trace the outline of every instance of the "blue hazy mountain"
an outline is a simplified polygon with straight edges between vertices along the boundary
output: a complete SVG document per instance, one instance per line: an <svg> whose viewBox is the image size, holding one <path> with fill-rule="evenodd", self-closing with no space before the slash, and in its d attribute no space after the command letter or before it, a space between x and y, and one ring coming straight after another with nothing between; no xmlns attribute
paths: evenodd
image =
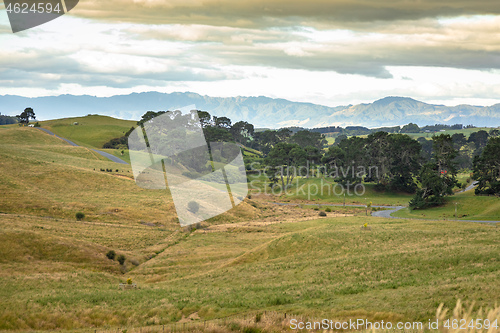
<svg viewBox="0 0 500 333"><path fill-rule="evenodd" d="M387 97L371 103L332 107L265 97L211 97L188 92L184 93L172 93L146 92L106 97L65 95L30 98L10 95L0 96L0 113L6 115L18 114L27 107L32 107L40 120L98 114L125 119L138 119L147 111L172 110L194 104L197 109L208 111L215 116L226 116L234 121L245 120L259 127L275 128L289 126L315 127L330 126L344 126L357 125L371 127L402 125L412 122L420 126L439 123L444 124L473 124L477 126L500 126L500 104L485 107L468 105L449 106L429 104L405 97Z"/></svg>

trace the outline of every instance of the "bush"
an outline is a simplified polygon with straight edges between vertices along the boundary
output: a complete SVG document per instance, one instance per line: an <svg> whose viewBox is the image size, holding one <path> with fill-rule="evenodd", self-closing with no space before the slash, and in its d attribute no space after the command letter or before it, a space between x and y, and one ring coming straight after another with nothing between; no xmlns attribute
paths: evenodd
<svg viewBox="0 0 500 333"><path fill-rule="evenodd" d="M116 255L115 251L114 250L110 250L106 255L108 259L113 260L115 259Z"/></svg>
<svg viewBox="0 0 500 333"><path fill-rule="evenodd" d="M327 216L327 214L325 212L321 211L320 213L319 211L319 216Z"/></svg>
<svg viewBox="0 0 500 333"><path fill-rule="evenodd" d="M236 331L240 332L241 331L241 327L240 324L239 324L235 322L230 322L228 326L231 331Z"/></svg>
<svg viewBox="0 0 500 333"><path fill-rule="evenodd" d="M121 266L122 265L125 263L126 257L122 254L123 255L119 255L117 258L117 259Z"/></svg>
<svg viewBox="0 0 500 333"><path fill-rule="evenodd" d="M414 197L410 200L409 205L409 209L412 210L425 209L428 205L424 198L422 198L422 190L418 190Z"/></svg>
<svg viewBox="0 0 500 333"><path fill-rule="evenodd" d="M325 212L331 212L332 211L330 207L327 207L325 210Z"/></svg>
<svg viewBox="0 0 500 333"><path fill-rule="evenodd" d="M197 222L199 223L192 224L185 227L183 229L184 232L193 232L197 230L197 229L201 229L202 227L201 223Z"/></svg>
<svg viewBox="0 0 500 333"><path fill-rule="evenodd" d="M198 212L199 208L199 204L195 201L190 201L188 204L188 210L193 213L194 213L194 214Z"/></svg>
<svg viewBox="0 0 500 333"><path fill-rule="evenodd" d="M77 212L75 215L76 219L79 221L83 220L85 218L85 214L81 212Z"/></svg>
<svg viewBox="0 0 500 333"><path fill-rule="evenodd" d="M130 278L127 279L127 284L130 285L133 283L132 279Z"/></svg>
<svg viewBox="0 0 500 333"><path fill-rule="evenodd" d="M257 323L261 321L262 317L262 313L257 313L255 317L255 322Z"/></svg>

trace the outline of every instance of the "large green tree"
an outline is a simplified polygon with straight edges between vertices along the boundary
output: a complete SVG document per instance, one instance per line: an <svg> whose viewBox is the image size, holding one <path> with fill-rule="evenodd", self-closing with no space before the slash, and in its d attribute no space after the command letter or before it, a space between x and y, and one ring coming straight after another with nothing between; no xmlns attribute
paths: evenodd
<svg viewBox="0 0 500 333"><path fill-rule="evenodd" d="M489 133L483 130L479 130L479 131L471 133L469 137L468 142L470 142L474 143L476 151L479 154L481 150L485 147L488 141Z"/></svg>
<svg viewBox="0 0 500 333"><path fill-rule="evenodd" d="M233 137L230 132L226 128L214 126L206 126L203 130L207 143L216 142L229 142L234 141Z"/></svg>
<svg viewBox="0 0 500 333"><path fill-rule="evenodd" d="M215 116L213 117L214 125L217 127L228 129L232 128L231 127L231 121L229 118L225 117L217 117Z"/></svg>
<svg viewBox="0 0 500 333"><path fill-rule="evenodd" d="M140 126L150 121L154 118L167 112L168 111L147 111L146 113L141 116L141 121L140 119L136 124Z"/></svg>
<svg viewBox="0 0 500 333"><path fill-rule="evenodd" d="M369 135L368 136L366 142L366 152L369 172L368 177L365 181L375 181L379 184L388 185L390 178L391 156L389 133L380 131Z"/></svg>
<svg viewBox="0 0 500 333"><path fill-rule="evenodd" d="M245 121L239 121L232 125L230 129L230 132L234 138L235 141L246 145L250 143L254 136L254 126L251 124ZM230 120L229 123L230 125Z"/></svg>
<svg viewBox="0 0 500 333"><path fill-rule="evenodd" d="M347 187L351 185L355 185L360 183L366 175L367 173L366 165L368 164L367 143L367 139L355 136L353 136L340 142L340 144L336 147L340 149L343 158L338 160L336 164L336 170L334 170L337 174L335 181ZM328 173L332 174L331 169ZM332 151L338 153L338 150Z"/></svg>
<svg viewBox="0 0 500 333"><path fill-rule="evenodd" d="M306 164L307 155L304 149L297 144L283 142L279 142L273 147L266 158L266 162L268 166L272 167L273 171L276 170L277 174L269 176L271 178L280 178L282 189L286 189L291 183L297 174L298 168Z"/></svg>
<svg viewBox="0 0 500 333"><path fill-rule="evenodd" d="M348 136L344 134L341 134L339 135L335 138L334 145L339 145L341 142L342 141L348 138Z"/></svg>
<svg viewBox="0 0 500 333"><path fill-rule="evenodd" d="M401 132L402 133L419 133L420 131L420 130L419 126L413 123L410 123L402 127Z"/></svg>
<svg viewBox="0 0 500 333"><path fill-rule="evenodd" d="M483 151L480 156L475 156L473 163L473 178L479 182L475 192L477 194L483 194L500 195L500 137L494 137L489 139Z"/></svg>
<svg viewBox="0 0 500 333"><path fill-rule="evenodd" d="M212 125L212 118L210 114L206 111L197 110L198 117L200 121L202 128Z"/></svg>
<svg viewBox="0 0 500 333"><path fill-rule="evenodd" d="M389 176L390 174L390 183L389 185L392 190L410 193L414 193L417 187L417 185L414 180L420 170L421 160L421 150L422 148L419 142L406 135L400 134L393 134L389 136L389 146L387 154L389 155L390 165Z"/></svg>
<svg viewBox="0 0 500 333"><path fill-rule="evenodd" d="M312 146L317 148L321 150L326 143L327 145L327 141L323 134L317 132L313 132L306 130L301 130L294 134L290 139L290 143L295 143L302 147Z"/></svg>
<svg viewBox="0 0 500 333"><path fill-rule="evenodd" d="M432 161L424 165L420 172L418 179L422 187L415 193L415 195L409 204L411 209L423 209L429 207L443 204L445 196L453 194L452 190L457 184L456 176L457 172L455 159L458 152L454 149L452 137L446 133L433 137L433 152Z"/></svg>
<svg viewBox="0 0 500 333"><path fill-rule="evenodd" d="M429 162L431 161L432 153L432 140L428 140L424 137L420 137L415 141L419 142L422 148L421 153L422 159L427 162Z"/></svg>
<svg viewBox="0 0 500 333"><path fill-rule="evenodd" d="M457 165L455 159L458 155L457 151L454 147L453 140L449 134L441 134L432 138L433 142L433 161L437 164L439 172L444 176L450 177L454 178L457 173Z"/></svg>
<svg viewBox="0 0 500 333"><path fill-rule="evenodd" d="M27 107L20 115L16 115L16 116L18 119L20 124L24 125L22 126L29 124L31 118L32 119L36 119L34 110L30 107Z"/></svg>

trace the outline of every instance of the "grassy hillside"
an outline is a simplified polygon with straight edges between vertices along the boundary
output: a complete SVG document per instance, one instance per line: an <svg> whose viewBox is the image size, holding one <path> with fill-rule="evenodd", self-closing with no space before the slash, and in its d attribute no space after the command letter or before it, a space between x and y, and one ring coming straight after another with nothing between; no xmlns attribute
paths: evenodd
<svg viewBox="0 0 500 333"><path fill-rule="evenodd" d="M478 196L474 195L474 189L466 192L458 194L445 198L445 203L443 206L431 208L423 210L415 210L411 211L407 208L394 213L393 216L414 218L441 219L455 219L455 205L457 209L456 218L460 220L489 220L500 221L500 201L497 197L491 196Z"/></svg>
<svg viewBox="0 0 500 333"><path fill-rule="evenodd" d="M121 137L132 127L137 127L136 121L122 120L106 116L94 115L88 115L90 116L81 117L58 119L41 122L42 126L50 130L56 134L72 141L80 145L101 148L103 144L113 138ZM76 121L79 125L73 125Z"/></svg>
<svg viewBox="0 0 500 333"><path fill-rule="evenodd" d="M182 301L198 309L217 311L237 311L253 309L279 309L301 313L313 313L334 316L343 311L353 314L363 310L367 316L378 316L386 319L403 318L423 319L432 315L433 308L441 301L451 305L457 297L464 299L489 299L489 295L499 295L500 289L491 285L482 291L476 290L475 284L498 275L499 263L496 256L498 229L486 226L469 224L407 221L391 222L373 218L371 231L363 231L359 228L366 220L360 217L340 219L328 218L304 222L235 228L224 232L198 232L173 248L169 248L154 260L134 271L134 277L148 281L165 281L158 283L171 293L171 299ZM429 295L438 296L438 301Z"/></svg>
<svg viewBox="0 0 500 333"><path fill-rule="evenodd" d="M173 210L173 203L169 191L155 191L142 189L135 184L130 166L115 163L84 147L74 147L59 139L34 128L14 127L0 131L0 141L2 145L0 152L0 190L4 195L0 196L0 212L15 214L29 214L59 218L74 218L76 212L81 211L85 213L88 221L103 221L119 223L132 222L136 224L140 221L154 223L158 222L170 227L177 226L177 220ZM234 215L229 214L222 220L239 219L238 214L246 214L245 209L250 210L249 205L245 204L246 208ZM113 172L102 172L101 169L109 169Z"/></svg>
<svg viewBox="0 0 500 333"><path fill-rule="evenodd" d="M383 320L425 320L433 316L438 305L443 301L447 307L453 307L457 299L477 302L477 306L493 306L500 292L499 285L491 282L499 279L500 265L497 257L499 228L477 224L410 221L399 222L371 219L371 231L361 231L360 226L367 220L359 216L284 223L218 226L188 234L172 233L156 256L124 275L109 272L117 263L112 261L101 272L86 268L84 263L59 256L56 262L39 255L30 259L31 266L12 261L0 265L10 267L0 277L3 287L0 293L4 301L0 306L0 329L33 329L76 328L107 325L125 327L171 323L194 313L206 320L231 314L270 310L320 317L337 318L364 318ZM84 236L68 232L69 225L52 223L34 219L15 228L38 228L37 234L61 231L67 241L80 242ZM125 292L118 290L118 283L129 277L139 284L140 289ZM103 251L97 254L94 265L107 260ZM2 233L10 232L6 221L2 218ZM134 241L136 235L125 233L124 237ZM38 288L42 280L44 288ZM79 254L86 258L90 254Z"/></svg>
<svg viewBox="0 0 500 333"><path fill-rule="evenodd" d="M457 299L476 302L475 308L493 306L499 299L500 285L492 282L500 279L500 262L498 258L499 229L492 225L459 222L400 220L355 216L357 212L332 212L322 219L314 209L272 205L268 196L256 196L230 211L205 223L204 228L191 232L179 227L169 193L165 191L144 190L135 185L128 166L111 163L84 147L72 147L63 141L33 128L12 127L0 130L0 299L0 330L67 330L132 328L180 322L190 315L203 320L267 310L301 314L307 317L348 318L366 318L382 320L424 320L432 317L441 302L452 309ZM105 257L110 249L127 258L124 265ZM117 287L131 277L140 289L123 291ZM77 221L74 214L79 211L85 213L84 221ZM377 198L377 193L367 191L367 198ZM371 230L360 230L363 223L368 223ZM397 196L385 199L397 203ZM101 173L101 168L114 170Z"/></svg>

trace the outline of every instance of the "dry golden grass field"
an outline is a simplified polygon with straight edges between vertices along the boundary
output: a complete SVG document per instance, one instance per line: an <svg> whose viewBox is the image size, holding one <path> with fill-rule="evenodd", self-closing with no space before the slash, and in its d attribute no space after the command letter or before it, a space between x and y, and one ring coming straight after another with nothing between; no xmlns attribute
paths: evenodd
<svg viewBox="0 0 500 333"><path fill-rule="evenodd" d="M498 318L500 294L500 230L496 224L407 219L403 220L367 217L363 209L338 207L322 218L312 206L278 206L271 203L275 198L255 195L231 211L203 223L199 229L187 229L179 227L169 191L147 190L135 186L130 167L108 161L84 147L72 147L61 140L35 129L10 126L0 129L0 301L0 331L161 332L164 324L169 329L186 327L193 331L230 332L286 332L291 315L302 319L323 318L342 320L360 318L389 321L426 321L436 318L436 311L442 302L447 309L454 309L459 299L465 303L454 314L450 311L442 318ZM122 291L118 285L128 279L137 284L137 288ZM74 218L79 211L86 216L81 221ZM107 257L110 250L116 251L115 260ZM125 258L122 266L116 259L122 254ZM361 228L367 222L370 229Z"/></svg>

